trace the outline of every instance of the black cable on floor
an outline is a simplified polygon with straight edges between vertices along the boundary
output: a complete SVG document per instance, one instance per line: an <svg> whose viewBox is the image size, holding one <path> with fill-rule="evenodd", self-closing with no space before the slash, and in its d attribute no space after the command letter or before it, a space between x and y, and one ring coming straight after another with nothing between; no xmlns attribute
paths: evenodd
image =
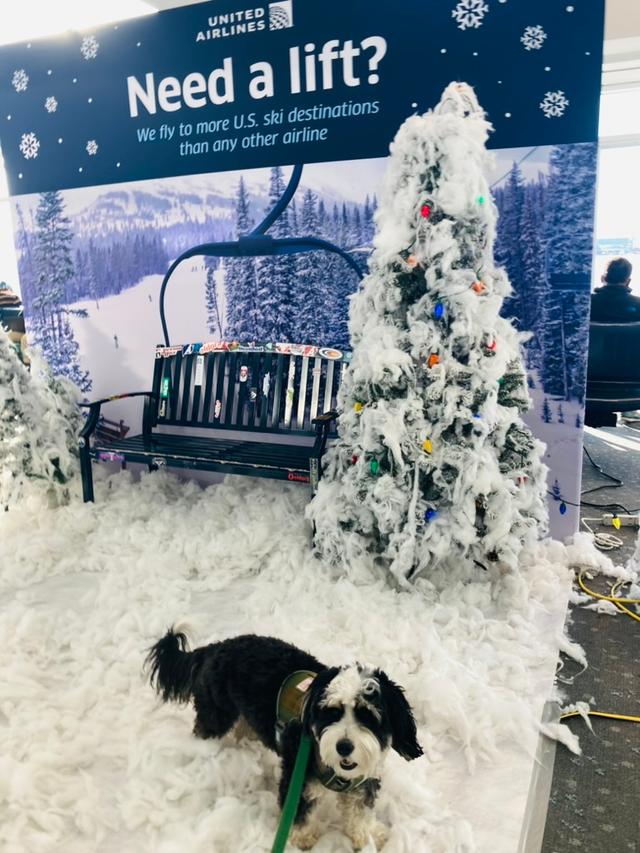
<svg viewBox="0 0 640 853"><path fill-rule="evenodd" d="M612 481L612 484L607 483L582 491L581 496L593 493L600 490L611 488L621 488L624 484L622 480L604 471L602 467L595 462L589 452L586 446L583 443L583 450L594 468L602 475ZM598 506L593 504L584 503L587 506Z"/></svg>

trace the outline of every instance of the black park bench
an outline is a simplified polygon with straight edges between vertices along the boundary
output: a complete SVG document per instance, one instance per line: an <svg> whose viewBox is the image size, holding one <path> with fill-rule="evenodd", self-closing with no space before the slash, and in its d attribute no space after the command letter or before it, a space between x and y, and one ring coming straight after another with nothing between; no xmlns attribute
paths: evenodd
<svg viewBox="0 0 640 853"><path fill-rule="evenodd" d="M321 462L328 440L336 434L337 396L342 374L352 354L329 348L287 344L248 344L211 342L177 346L156 346L152 391L123 394L84 404L90 411L79 437L84 502L93 501L92 461L143 463L153 471L163 466L261 477L309 484L314 492L321 474ZM145 396L141 433L130 436L110 436L97 431L103 403L134 396Z"/></svg>

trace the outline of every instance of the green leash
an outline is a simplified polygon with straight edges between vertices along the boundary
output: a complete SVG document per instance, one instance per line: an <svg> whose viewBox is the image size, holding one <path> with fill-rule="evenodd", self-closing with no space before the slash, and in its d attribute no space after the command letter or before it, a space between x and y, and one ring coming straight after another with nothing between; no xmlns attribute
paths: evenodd
<svg viewBox="0 0 640 853"><path fill-rule="evenodd" d="M291 779L282 812L278 828L271 851L271 853L283 853L297 810L306 773L311 747L311 739L309 735L302 734Z"/></svg>

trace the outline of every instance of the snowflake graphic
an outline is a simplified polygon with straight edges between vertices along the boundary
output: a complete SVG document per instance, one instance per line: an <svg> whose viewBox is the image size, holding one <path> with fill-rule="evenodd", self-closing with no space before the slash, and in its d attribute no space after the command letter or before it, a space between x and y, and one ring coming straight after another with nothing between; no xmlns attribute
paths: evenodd
<svg viewBox="0 0 640 853"><path fill-rule="evenodd" d="M484 16L489 10L489 6L482 0L459 0L456 7L452 12L452 17L456 19L458 23L457 25L459 29L464 30L467 28L479 28L483 23Z"/></svg>
<svg viewBox="0 0 640 853"><path fill-rule="evenodd" d="M16 92L22 92L26 90L29 82L29 77L24 69L18 69L13 72L12 79L12 84Z"/></svg>
<svg viewBox="0 0 640 853"><path fill-rule="evenodd" d="M30 132L22 135L19 148L25 159L33 159L37 157L40 146L40 143L34 132Z"/></svg>
<svg viewBox="0 0 640 853"><path fill-rule="evenodd" d="M547 35L542 26L539 25L535 26L527 26L520 40L523 44L526 50L536 50L542 47Z"/></svg>
<svg viewBox="0 0 640 853"><path fill-rule="evenodd" d="M539 105L547 118L558 117L562 117L570 102L565 96L563 91L559 90L554 92L547 92L543 100Z"/></svg>
<svg viewBox="0 0 640 853"><path fill-rule="evenodd" d="M98 53L99 47L99 43L93 35L83 38L80 50L85 60L95 59Z"/></svg>
<svg viewBox="0 0 640 853"><path fill-rule="evenodd" d="M96 154L99 146L95 140L89 140L86 145L86 150L89 155L92 156Z"/></svg>
<svg viewBox="0 0 640 853"><path fill-rule="evenodd" d="M45 108L48 113L52 113L56 112L58 105L56 98L51 96L46 99L44 104Z"/></svg>

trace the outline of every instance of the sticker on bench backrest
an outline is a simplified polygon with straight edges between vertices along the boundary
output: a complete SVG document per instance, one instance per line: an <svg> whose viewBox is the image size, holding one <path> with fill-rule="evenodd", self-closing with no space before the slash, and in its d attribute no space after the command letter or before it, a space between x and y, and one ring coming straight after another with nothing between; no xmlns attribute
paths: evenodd
<svg viewBox="0 0 640 853"><path fill-rule="evenodd" d="M210 341L202 343L198 342L183 345L157 346L155 352L155 358L170 358L181 352L183 356L198 354L206 354L216 352L271 353L308 357L319 357L331 360L350 360L351 353L328 347L323 347L285 342L257 342L241 343L237 341Z"/></svg>
<svg viewBox="0 0 640 853"><path fill-rule="evenodd" d="M204 355L198 355L196 359L196 366L194 380L194 386L202 386L204 369Z"/></svg>
<svg viewBox="0 0 640 853"><path fill-rule="evenodd" d="M121 463L125 461L125 455L123 454L111 451L99 451L97 455L100 461L116 462Z"/></svg>

